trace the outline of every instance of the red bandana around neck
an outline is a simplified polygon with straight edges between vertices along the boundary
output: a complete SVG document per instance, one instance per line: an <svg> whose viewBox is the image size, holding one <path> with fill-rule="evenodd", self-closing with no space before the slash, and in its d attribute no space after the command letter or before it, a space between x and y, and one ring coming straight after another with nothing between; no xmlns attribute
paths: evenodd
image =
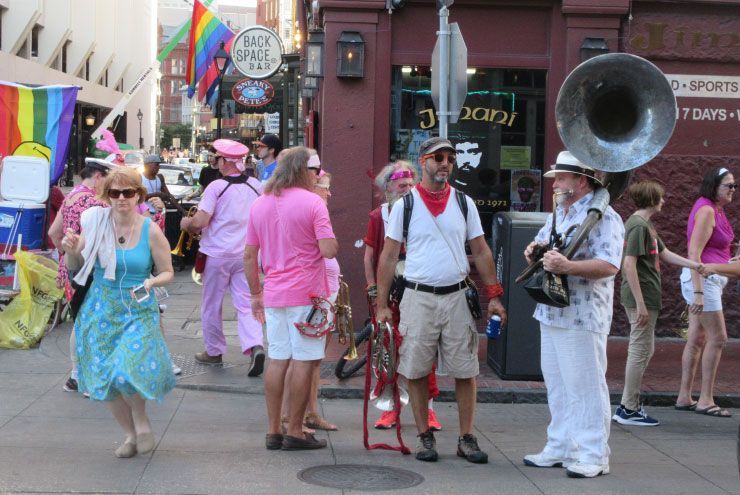
<svg viewBox="0 0 740 495"><path fill-rule="evenodd" d="M445 209L448 201L451 189L448 183L446 183L443 189L438 192L430 191L426 189L420 183L416 186L420 196L427 208L434 217L436 217L442 213Z"/></svg>

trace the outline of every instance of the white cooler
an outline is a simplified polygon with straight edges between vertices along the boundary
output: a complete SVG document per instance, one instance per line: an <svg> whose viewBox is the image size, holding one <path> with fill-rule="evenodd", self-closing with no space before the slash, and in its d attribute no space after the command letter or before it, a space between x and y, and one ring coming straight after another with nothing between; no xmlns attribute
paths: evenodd
<svg viewBox="0 0 740 495"><path fill-rule="evenodd" d="M0 195L2 199L0 203L0 245L10 244L15 247L21 234L22 249L40 249L43 243L46 208L45 203L49 194L50 167L48 161L42 158L21 156L6 156L2 162L2 173L0 177Z"/></svg>

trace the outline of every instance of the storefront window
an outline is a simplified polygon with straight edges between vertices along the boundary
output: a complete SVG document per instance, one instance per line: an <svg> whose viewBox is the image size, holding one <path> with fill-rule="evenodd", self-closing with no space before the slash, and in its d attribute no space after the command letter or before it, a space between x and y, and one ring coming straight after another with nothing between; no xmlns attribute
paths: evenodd
<svg viewBox="0 0 740 495"><path fill-rule="evenodd" d="M540 211L542 206L542 174L544 158L544 131L546 71L468 68L468 94L458 122L449 125L448 136L457 149L457 167L450 180L452 186L462 190L475 200L486 232L490 236L492 215L497 211ZM438 135L437 117L431 96L431 72L428 66L394 66L393 77L391 123L391 154L393 159L406 159L418 166L418 146L427 138Z"/></svg>

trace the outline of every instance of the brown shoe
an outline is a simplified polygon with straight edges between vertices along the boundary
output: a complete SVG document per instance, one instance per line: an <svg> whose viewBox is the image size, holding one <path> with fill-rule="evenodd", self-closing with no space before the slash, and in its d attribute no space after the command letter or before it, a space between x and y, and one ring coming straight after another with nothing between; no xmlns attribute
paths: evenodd
<svg viewBox="0 0 740 495"><path fill-rule="evenodd" d="M205 351L194 354L194 357L197 362L204 364L209 364L213 365L218 364L222 364L222 355L211 356Z"/></svg>
<svg viewBox="0 0 740 495"><path fill-rule="evenodd" d="M318 440L312 434L304 433L304 438L295 437L288 435L284 435L282 445L282 450L311 450L324 448L328 445L325 439Z"/></svg>
<svg viewBox="0 0 740 495"><path fill-rule="evenodd" d="M266 436L266 440L265 445L268 450L280 450L282 446L283 440L283 434L271 434L267 433Z"/></svg>
<svg viewBox="0 0 740 495"><path fill-rule="evenodd" d="M316 413L307 413L304 419L304 426L308 428L327 431L337 431L338 427L335 425L330 423L325 419Z"/></svg>

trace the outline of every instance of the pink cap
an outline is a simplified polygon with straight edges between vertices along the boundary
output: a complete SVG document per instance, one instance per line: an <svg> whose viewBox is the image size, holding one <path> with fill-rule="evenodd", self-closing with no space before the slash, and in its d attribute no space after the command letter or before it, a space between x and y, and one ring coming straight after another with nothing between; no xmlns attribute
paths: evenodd
<svg viewBox="0 0 740 495"><path fill-rule="evenodd" d="M249 152L249 148L244 144L228 139L219 139L213 142L213 146L218 153L218 154L231 161L234 161L242 158Z"/></svg>
<svg viewBox="0 0 740 495"><path fill-rule="evenodd" d="M311 155L307 163L307 168L321 169L321 164L320 159L318 155Z"/></svg>

